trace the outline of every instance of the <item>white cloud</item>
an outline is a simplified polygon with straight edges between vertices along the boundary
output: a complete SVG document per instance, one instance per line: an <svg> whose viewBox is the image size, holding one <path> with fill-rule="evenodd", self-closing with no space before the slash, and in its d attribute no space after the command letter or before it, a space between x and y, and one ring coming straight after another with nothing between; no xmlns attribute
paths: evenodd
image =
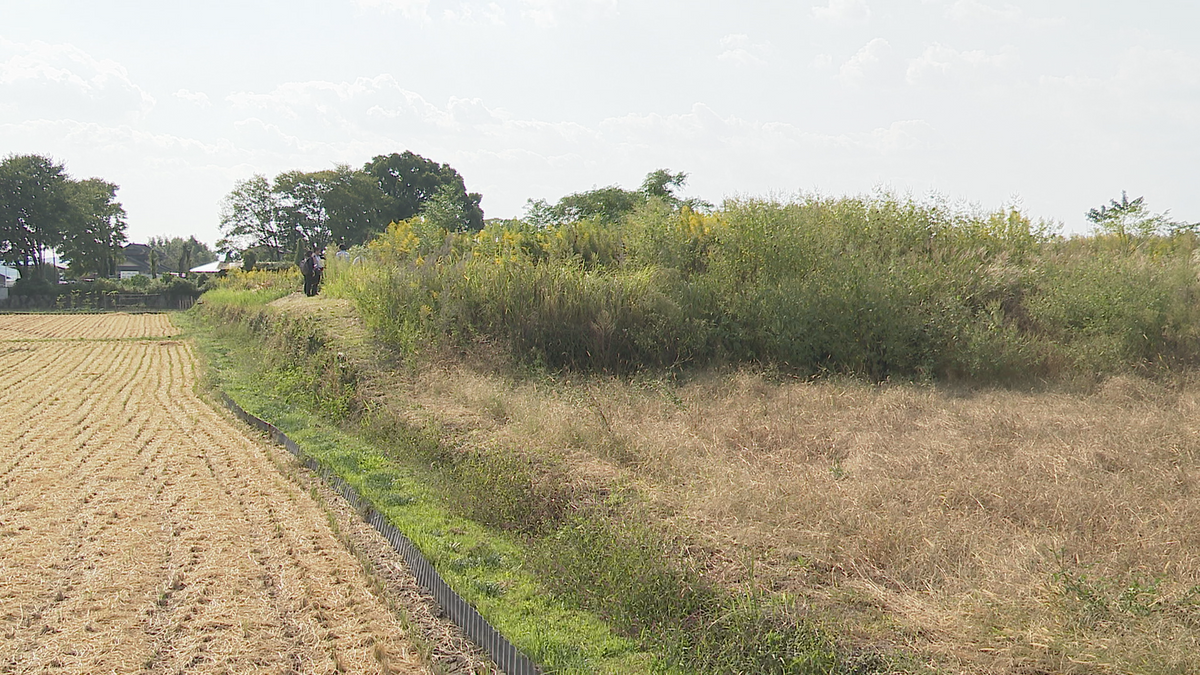
<svg viewBox="0 0 1200 675"><path fill-rule="evenodd" d="M840 134L822 134L806 131L793 124L777 122L756 122L734 116L722 117L705 104L696 103L688 113L667 115L655 114L642 115L633 114L605 119L599 127L609 144L652 146L666 140L676 139L686 145L697 143L711 151L715 146L761 153L766 157L783 155L808 150L837 148L879 154L889 154L922 146L931 131L929 125L919 120L896 121L887 127Z"/></svg>
<svg viewBox="0 0 1200 675"><path fill-rule="evenodd" d="M947 16L953 19L963 21L991 22L1004 21L1015 21L1023 18L1023 11L1018 7L1006 2L998 7L976 0L955 0L947 6L946 11Z"/></svg>
<svg viewBox="0 0 1200 675"><path fill-rule="evenodd" d="M1018 61L1015 50L1007 48L996 54L989 54L981 50L961 51L940 44L926 46L922 55L910 61L906 73L906 81L910 84L926 84L950 79L969 80L981 77L994 78L997 72L1007 69Z"/></svg>
<svg viewBox="0 0 1200 675"><path fill-rule="evenodd" d="M1200 85L1200 58L1183 51L1167 49L1153 49L1142 47L1135 47L1125 52L1121 60L1116 77L1123 85L1144 89L1172 90L1180 93L1189 91L1193 96L1200 92L1195 91Z"/></svg>
<svg viewBox="0 0 1200 675"><path fill-rule="evenodd" d="M1018 24L1029 28L1040 29L1064 26L1067 21L1065 17L1043 17L1031 16L1020 7L1008 2L993 4L979 0L922 0L923 4L933 4L944 5L944 12L946 17L959 22L992 25L1000 23Z"/></svg>
<svg viewBox="0 0 1200 675"><path fill-rule="evenodd" d="M481 3L468 3L464 2L457 10L447 9L443 11L443 16L446 20L466 24L476 24L505 25L505 9L495 2Z"/></svg>
<svg viewBox="0 0 1200 675"><path fill-rule="evenodd" d="M752 42L746 34L729 34L719 40L723 51L717 56L718 60L744 65L766 65L765 58L771 47L770 42L758 44Z"/></svg>
<svg viewBox="0 0 1200 675"><path fill-rule="evenodd" d="M173 94L177 98L194 103L202 108L210 108L212 104L207 94L200 92L195 92L185 89L180 89Z"/></svg>
<svg viewBox="0 0 1200 675"><path fill-rule="evenodd" d="M817 19L838 22L861 22L869 20L871 16L871 10L865 0L828 0L828 4L824 6L812 6L812 13Z"/></svg>
<svg viewBox="0 0 1200 675"><path fill-rule="evenodd" d="M397 11L407 18L421 20L428 20L428 14L429 0L351 0L355 5L364 9L378 9L385 12Z"/></svg>
<svg viewBox="0 0 1200 675"><path fill-rule="evenodd" d="M886 55L891 49L890 43L886 39L880 38L875 38L861 48L848 60L842 64L839 70L838 78L845 84L858 85L863 83L871 73L880 69Z"/></svg>
<svg viewBox="0 0 1200 675"><path fill-rule="evenodd" d="M618 0L520 0L521 10L521 15L533 21L536 26L543 28L549 28L557 26L562 20L579 17L592 18L608 12L614 10L618 4Z"/></svg>
<svg viewBox="0 0 1200 675"><path fill-rule="evenodd" d="M489 107L479 98L451 97L445 105L439 105L404 87L391 75L384 75L372 78L359 78L351 82L314 81L285 83L267 92L237 92L225 98L231 110L248 118L270 120L305 138L323 139L331 143L340 138L382 138L399 134L407 136L452 134L460 138L491 134L516 123L506 111Z"/></svg>
<svg viewBox="0 0 1200 675"><path fill-rule="evenodd" d="M88 116L111 120L142 117L151 110L156 102L153 96L132 81L125 67L116 61L96 58L71 44L52 44L43 42L15 43L0 39L0 73L0 99L8 102L7 110L26 116L50 118Z"/></svg>
<svg viewBox="0 0 1200 675"><path fill-rule="evenodd" d="M901 152L920 149L928 144L928 140L934 130L929 124L922 120L903 120L894 122L885 128L875 128L868 132L852 133L846 136L859 147L871 150L883 155L889 155Z"/></svg>
<svg viewBox="0 0 1200 675"><path fill-rule="evenodd" d="M1049 117L1080 121L1097 127L1127 130L1141 134L1154 135L1161 129L1174 129L1172 145L1179 147L1192 141L1200 130L1200 57L1176 50L1135 47L1121 54L1116 69L1106 76L1082 75L1042 76L1037 83L1039 108Z"/></svg>

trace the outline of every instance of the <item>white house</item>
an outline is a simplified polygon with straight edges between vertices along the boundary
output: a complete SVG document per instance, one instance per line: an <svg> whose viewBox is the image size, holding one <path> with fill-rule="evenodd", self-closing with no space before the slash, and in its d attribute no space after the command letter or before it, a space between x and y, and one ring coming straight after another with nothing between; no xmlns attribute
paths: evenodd
<svg viewBox="0 0 1200 675"><path fill-rule="evenodd" d="M20 273L17 269L3 265L0 265L0 286L5 288L10 287L20 278Z"/></svg>

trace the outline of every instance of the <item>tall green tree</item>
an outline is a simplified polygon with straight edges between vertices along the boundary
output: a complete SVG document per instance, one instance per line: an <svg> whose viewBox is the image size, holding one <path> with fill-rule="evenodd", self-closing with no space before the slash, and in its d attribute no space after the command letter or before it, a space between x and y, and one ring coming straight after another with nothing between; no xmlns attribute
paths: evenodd
<svg viewBox="0 0 1200 675"><path fill-rule="evenodd" d="M388 221L385 214L389 202L373 177L365 172L353 169L346 165L338 165L335 169L313 172L292 171L281 173L274 181L274 191L279 208L279 222L293 250L299 242L306 248L322 249L332 243L359 244L367 241L386 228Z"/></svg>
<svg viewBox="0 0 1200 675"><path fill-rule="evenodd" d="M21 270L22 279L49 278L47 262L55 250L76 274L94 273L104 275L113 274L120 249L125 240L125 211L116 199L117 185L95 178L77 181L68 175L63 164L43 155L10 155L0 162L0 258Z"/></svg>
<svg viewBox="0 0 1200 675"><path fill-rule="evenodd" d="M302 241L313 248L324 248L332 239L329 227L329 215L326 203L328 195L332 188L334 173L330 171L307 172L289 171L279 174L275 179L273 188L278 209L278 218L281 235L281 243L289 251L295 247L297 241Z"/></svg>
<svg viewBox="0 0 1200 675"><path fill-rule="evenodd" d="M329 173L329 188L325 195L325 204L329 232L333 242L353 245L365 243L387 228L390 221L387 215L390 200L380 187L375 177L365 171L353 169L347 165L339 165Z"/></svg>
<svg viewBox="0 0 1200 675"><path fill-rule="evenodd" d="M463 177L447 164L440 164L409 151L377 156L364 166L364 170L374 178L387 199L384 215L389 222L399 222L420 214L426 203L437 197L444 187L450 190L461 209L456 229L476 231L482 229L484 224L484 215L480 205L482 197L479 193L467 193Z"/></svg>
<svg viewBox="0 0 1200 675"><path fill-rule="evenodd" d="M152 237L147 241L147 245L158 253L158 258L161 262L164 270L183 274L193 267L207 263L217 259L216 253L204 243L198 240L193 235L187 238L177 237Z"/></svg>
<svg viewBox="0 0 1200 675"><path fill-rule="evenodd" d="M227 253L231 253L255 246L274 253L277 260L290 246L290 239L280 221L280 206L278 197L267 178L261 174L256 174L250 178L236 182L233 189L222 201L220 211L220 226L223 236L217 243L218 249Z"/></svg>
<svg viewBox="0 0 1200 675"><path fill-rule="evenodd" d="M427 205L436 200L439 217L452 214L449 230L477 230L483 227L482 197L476 193L467 193L461 175L448 165L436 163L410 152L377 156L360 170L341 164L330 170L310 172L296 170L279 173L272 181L260 174L238 182L222 202L220 250L231 252L255 249L263 260L283 260L295 247L323 248L332 243L357 244L364 243L386 228L390 222L404 220L423 213Z"/></svg>
<svg viewBox="0 0 1200 675"><path fill-rule="evenodd" d="M62 244L64 230L76 213L73 206L71 182L63 164L41 155L10 155L0 162L0 257L20 270L22 278L43 278L47 260L51 250Z"/></svg>
<svg viewBox="0 0 1200 675"><path fill-rule="evenodd" d="M63 260L67 261L72 274L77 277L93 274L99 276L111 276L115 274L122 246L125 242L125 211L116 198L117 185L99 179L93 178L70 184L73 192L71 201L74 212L64 228L62 242L58 248Z"/></svg>

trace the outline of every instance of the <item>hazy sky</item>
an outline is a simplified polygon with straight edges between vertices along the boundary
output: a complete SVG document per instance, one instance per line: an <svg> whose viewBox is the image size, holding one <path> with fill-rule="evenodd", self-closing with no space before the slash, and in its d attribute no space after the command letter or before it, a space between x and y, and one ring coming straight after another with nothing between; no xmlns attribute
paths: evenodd
<svg viewBox="0 0 1200 675"><path fill-rule="evenodd" d="M712 2L672 0L277 0L137 1L0 0L0 154L47 154L64 163L75 178L98 177L120 184L131 239L192 234L212 244L219 236L219 202L236 181L255 174L361 165L376 155L409 150L458 169L490 218L520 216L527 200L615 184L633 189L650 170L665 168L690 174L686 195L718 202L729 196L866 193L881 187L922 197L932 192L992 209L1018 202L1031 216L1061 222L1068 233L1086 231L1085 211L1127 191L1179 220L1200 221L1200 1L833 0Z"/></svg>

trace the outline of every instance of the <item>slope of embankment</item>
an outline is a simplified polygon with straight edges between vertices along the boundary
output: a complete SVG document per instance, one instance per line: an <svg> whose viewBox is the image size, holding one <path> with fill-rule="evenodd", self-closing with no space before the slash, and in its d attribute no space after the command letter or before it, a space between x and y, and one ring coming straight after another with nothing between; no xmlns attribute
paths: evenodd
<svg viewBox="0 0 1200 675"><path fill-rule="evenodd" d="M1094 386L1032 391L862 382L846 379L803 380L753 369L713 369L669 376L564 375L513 364L486 345L403 356L377 346L348 302L291 295L269 304L204 302L199 316L263 347L258 380L293 401L395 449L403 440L405 462L419 464L449 510L513 544L501 556L531 575L534 592L602 622L612 673L658 668L692 672L803 672L1108 673L1188 673L1200 668L1200 530L1199 384L1188 378L1111 377ZM497 547L445 557L446 566L479 569ZM523 582L474 580L512 605ZM544 659L563 645L525 640ZM576 668L586 673L593 653L578 655Z"/></svg>

